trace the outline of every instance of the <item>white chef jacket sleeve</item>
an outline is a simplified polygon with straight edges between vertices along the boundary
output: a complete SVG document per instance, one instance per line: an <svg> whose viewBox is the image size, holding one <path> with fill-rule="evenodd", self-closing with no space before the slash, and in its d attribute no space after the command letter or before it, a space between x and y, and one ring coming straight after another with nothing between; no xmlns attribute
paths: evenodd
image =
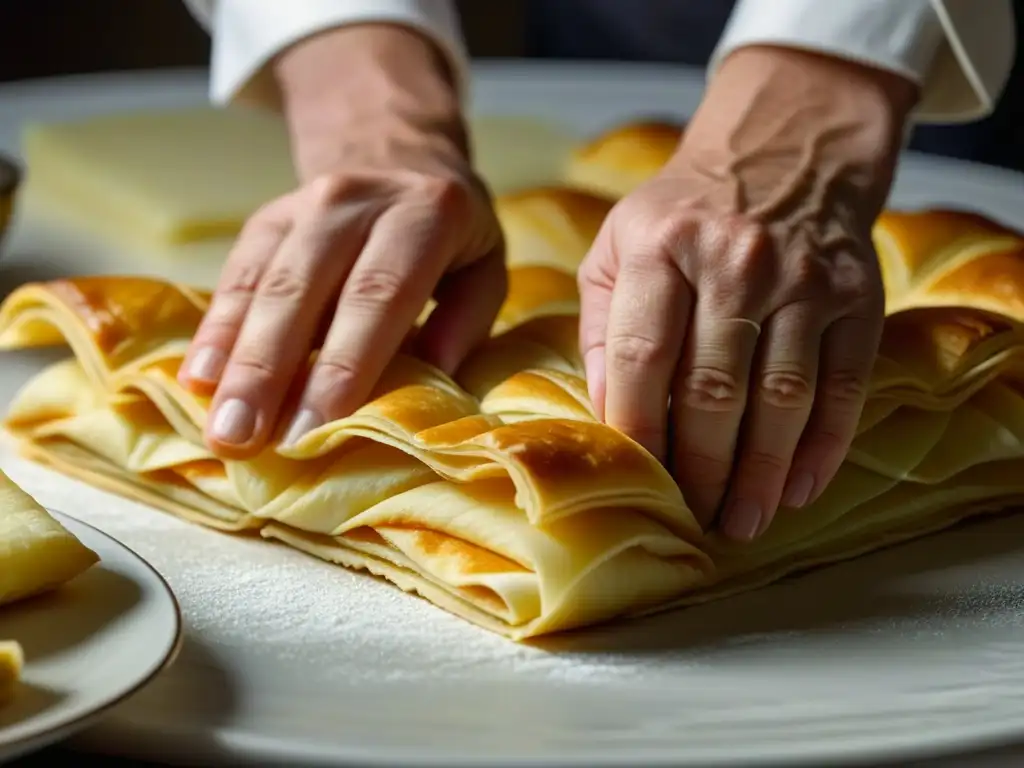
<svg viewBox="0 0 1024 768"><path fill-rule="evenodd" d="M980 119L992 111L1006 84L1015 56L1014 14L1011 0L739 0L713 55L709 75L733 50L750 45L775 45L803 49L865 63L906 76L921 86L921 97L913 116L914 121L956 123Z"/></svg>
<svg viewBox="0 0 1024 768"><path fill-rule="evenodd" d="M210 96L215 103L240 101L279 107L280 97L267 66L275 56L297 42L318 32L350 24L370 22L388 22L412 28L431 39L448 61L461 94L465 93L468 83L468 61L454 0L185 0L186 5L212 36Z"/></svg>

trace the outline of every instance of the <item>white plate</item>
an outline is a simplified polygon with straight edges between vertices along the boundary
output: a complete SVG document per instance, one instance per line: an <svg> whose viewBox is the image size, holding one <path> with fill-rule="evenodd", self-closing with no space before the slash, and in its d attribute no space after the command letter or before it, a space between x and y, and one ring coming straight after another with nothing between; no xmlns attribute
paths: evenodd
<svg viewBox="0 0 1024 768"><path fill-rule="evenodd" d="M101 558L101 562L57 592L0 609L0 637L19 640L26 654L25 676L12 703L0 709L0 763L64 739L92 724L108 710L137 692L174 659L180 644L181 628L179 606L163 578L139 556L98 529L53 511L53 515Z"/></svg>
<svg viewBox="0 0 1024 768"><path fill-rule="evenodd" d="M215 534L16 460L0 439L0 456L13 477L50 506L80 510L83 518L132 547L168 577L182 605L187 639L175 667L74 741L82 747L110 753L211 764L251 760L267 764L640 766L833 765L851 761L910 759L1024 737L1024 517L992 521L826 570L743 597L621 628L594 631L539 647L519 646L489 635L371 578L326 565L278 546ZM480 68L474 88L478 113L535 114L587 132L639 113L689 113L700 99L701 73L673 68L496 64ZM14 149L21 120L134 107L193 104L206 98L202 73L91 77L0 89L0 148ZM120 253L77 234L39 223L25 210L0 266L0 294L5 279L38 279L69 272L150 271L205 283L216 274L217 261ZM907 156L894 189L894 205L959 204L1024 226L1024 185L1020 176L974 165ZM0 408L54 353L7 356L0 367ZM1005 766L1024 765L1023 752L1007 756ZM993 765L972 754L969 766Z"/></svg>

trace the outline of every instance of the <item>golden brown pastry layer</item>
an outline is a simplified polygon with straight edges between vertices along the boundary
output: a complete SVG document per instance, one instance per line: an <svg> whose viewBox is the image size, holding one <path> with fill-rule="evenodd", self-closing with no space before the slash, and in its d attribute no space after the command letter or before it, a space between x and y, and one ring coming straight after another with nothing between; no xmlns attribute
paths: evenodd
<svg viewBox="0 0 1024 768"><path fill-rule="evenodd" d="M5 421L26 455L75 477L220 530L274 539L331 562L368 571L486 628L519 639L751 589L806 567L832 562L949 526L965 517L1006 508L1024 497L1024 406L1019 374L1024 346L1018 270L1024 237L987 219L954 211L886 212L874 231L886 283L888 317L857 439L837 478L820 500L802 510L783 510L762 539L742 547L701 531L666 470L633 441L594 420L578 349L576 271L616 196L641 176L655 172L680 136L677 126L626 126L577 153L576 160L622 171L616 181L527 190L498 199L498 213L507 237L510 291L490 338L451 378L410 356L397 357L364 407L345 419L323 426L286 451L273 446L251 461L221 461L207 451L200 436L209 402L181 388L174 375L210 297L201 291L156 280L108 277L25 285L0 305L0 349L68 343L74 356L43 371L15 398Z"/></svg>
<svg viewBox="0 0 1024 768"><path fill-rule="evenodd" d="M950 525L965 516L1003 508L1024 495L1024 403L1016 374L1024 345L1019 313L1008 290L961 294L957 305L927 306L925 288L992 258L1007 258L1024 239L991 223L969 238L958 234L978 221L950 212L886 215L878 226L887 275L906 308L889 316L860 433L836 481L818 502L801 511L784 510L761 541L740 547L700 531L668 473L636 443L593 419L576 343L575 288L570 271L517 252L502 329L451 378L408 355L396 358L369 401L353 415L320 428L288 450L273 447L252 461L221 461L208 452L200 439L208 402L180 387L174 375L208 300L202 292L156 280L115 277L75 279L23 286L0 305L0 346L9 349L68 342L75 356L43 371L15 398L6 421L28 456L82 479L220 530L257 533L349 567L368 569L460 616L517 639L749 589L797 569L832 561ZM542 232L579 199L539 190L532 222ZM950 227L942 240L914 231L934 222Z"/></svg>
<svg viewBox="0 0 1024 768"><path fill-rule="evenodd" d="M571 186L613 198L623 197L658 172L673 154L683 136L684 126L663 120L644 120L618 125L579 147L571 154L563 175L564 182Z"/></svg>

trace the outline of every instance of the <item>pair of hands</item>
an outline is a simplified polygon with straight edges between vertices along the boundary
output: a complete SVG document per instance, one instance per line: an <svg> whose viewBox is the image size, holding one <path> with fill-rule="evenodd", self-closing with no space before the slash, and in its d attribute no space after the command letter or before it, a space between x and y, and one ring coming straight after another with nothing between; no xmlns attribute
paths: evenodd
<svg viewBox="0 0 1024 768"><path fill-rule="evenodd" d="M613 207L578 274L581 302L580 339L591 397L599 414L666 462L705 528L720 514L719 525L730 538L748 541L763 532L780 506L801 507L817 498L840 466L854 436L881 330L884 298L870 230L888 192L904 123L916 95L913 85L893 76L795 51L750 48L734 53L719 69L677 152L660 174ZM302 185L252 216L240 235L179 375L192 391L213 394L206 439L217 454L233 458L250 457L274 437L292 443L308 431L361 406L431 295L438 304L414 341L417 353L449 373L487 335L506 292L502 236L486 188L472 171L460 109L444 65L428 42L405 30L369 25L325 33L291 50L276 65ZM314 349L321 348L295 414L282 411L294 380Z"/></svg>

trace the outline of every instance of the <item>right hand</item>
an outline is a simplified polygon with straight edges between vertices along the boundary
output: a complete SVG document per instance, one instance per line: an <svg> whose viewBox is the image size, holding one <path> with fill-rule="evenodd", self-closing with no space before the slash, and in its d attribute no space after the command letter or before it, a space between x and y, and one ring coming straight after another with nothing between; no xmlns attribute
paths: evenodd
<svg viewBox="0 0 1024 768"><path fill-rule="evenodd" d="M384 369L403 343L431 295L438 303L415 340L417 354L451 373L474 346L486 338L507 290L502 237L487 189L471 169L461 117L449 84L441 85L434 51L420 37L401 29L369 26L334 31L299 46L278 65L278 76L291 103L286 107L302 186L265 206L247 222L229 256L208 311L193 340L178 376L193 391L213 394L205 437L212 452L228 458L249 458L275 437L290 444L322 424L347 415L364 403ZM365 60L344 94L333 90L362 42L381 67L368 73ZM294 413L284 407L314 348L320 350ZM372 92L379 78L394 85L391 93Z"/></svg>

